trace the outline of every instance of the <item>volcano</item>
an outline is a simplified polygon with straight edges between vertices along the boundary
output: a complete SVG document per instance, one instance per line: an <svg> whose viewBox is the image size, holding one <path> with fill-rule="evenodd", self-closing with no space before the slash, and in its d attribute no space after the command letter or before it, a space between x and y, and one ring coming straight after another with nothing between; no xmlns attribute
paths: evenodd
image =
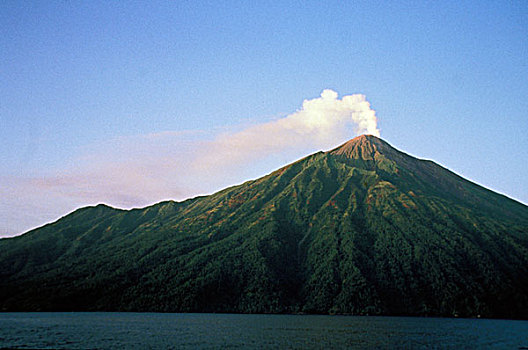
<svg viewBox="0 0 528 350"><path fill-rule="evenodd" d="M0 239L0 311L138 311L173 312L297 313L483 317L528 319L528 207L469 181L431 161L418 159L399 151L377 137L361 135L328 152L318 152L260 178L205 196L179 202L169 201L141 209L121 210L104 205L82 208L54 222L16 237Z"/></svg>

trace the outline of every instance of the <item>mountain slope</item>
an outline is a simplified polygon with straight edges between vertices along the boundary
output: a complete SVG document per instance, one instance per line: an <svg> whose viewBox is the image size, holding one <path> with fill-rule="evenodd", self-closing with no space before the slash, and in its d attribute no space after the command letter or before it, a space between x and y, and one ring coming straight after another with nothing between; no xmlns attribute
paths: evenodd
<svg viewBox="0 0 528 350"><path fill-rule="evenodd" d="M14 238L0 240L0 310L97 310L198 312L288 312L464 316L528 318L528 207L470 182L430 161L419 160L397 150L375 136L360 136L331 151L316 153L261 178L206 196L179 202L163 202L147 208L124 211L102 205L80 209L53 223Z"/></svg>

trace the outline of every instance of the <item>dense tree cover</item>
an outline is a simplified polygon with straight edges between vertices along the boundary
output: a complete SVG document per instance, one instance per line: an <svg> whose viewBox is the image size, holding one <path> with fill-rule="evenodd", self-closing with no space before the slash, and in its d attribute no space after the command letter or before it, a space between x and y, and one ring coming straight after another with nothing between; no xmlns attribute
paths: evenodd
<svg viewBox="0 0 528 350"><path fill-rule="evenodd" d="M79 310L187 312L316 313L405 315L528 318L528 207L469 182L430 161L418 160L394 149L383 141L371 136L361 136L330 152L314 154L260 179L227 189L212 195L179 202L164 202L142 209L124 211L102 205L80 209L53 223L14 238L0 240L0 310L70 311Z"/></svg>

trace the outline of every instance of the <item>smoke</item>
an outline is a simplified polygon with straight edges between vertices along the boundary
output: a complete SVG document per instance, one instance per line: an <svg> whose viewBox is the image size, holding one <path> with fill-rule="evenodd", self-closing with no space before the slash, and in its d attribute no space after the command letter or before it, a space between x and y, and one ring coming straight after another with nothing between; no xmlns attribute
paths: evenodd
<svg viewBox="0 0 528 350"><path fill-rule="evenodd" d="M365 133L380 136L374 109L373 111L364 95L358 94L344 96L340 99L335 91L327 89L321 92L320 97L304 101L301 109L283 118L269 122L252 126L244 130L234 133L223 134L204 146L202 151L194 162L194 166L199 169L217 168L226 164L232 164L250 161L280 152L310 148L319 149L327 149L351 138L350 131L357 135Z"/></svg>
<svg viewBox="0 0 528 350"><path fill-rule="evenodd" d="M367 133L379 136L375 114L364 95L348 95L339 99L337 93L331 90L324 90L319 97L304 101L300 110L278 119L244 128L240 131L218 134L217 130L179 131L170 131L126 137L119 137L92 145L55 172L28 177L9 178L0 176L0 182L7 186L0 186L0 217L4 227L0 226L0 236L15 234L50 221L78 207L104 202L110 205L125 208L149 205L165 199L181 200L200 194L208 194L230 185L261 176L269 171L315 151L329 149L359 134Z"/></svg>

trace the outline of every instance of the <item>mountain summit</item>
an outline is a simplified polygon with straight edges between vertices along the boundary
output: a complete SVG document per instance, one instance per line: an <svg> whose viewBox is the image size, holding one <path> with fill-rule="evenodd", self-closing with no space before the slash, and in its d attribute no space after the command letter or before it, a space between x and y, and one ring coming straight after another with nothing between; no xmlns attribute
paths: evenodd
<svg viewBox="0 0 528 350"><path fill-rule="evenodd" d="M18 237L0 240L0 310L55 311L154 311L177 312L312 313L528 318L528 207L464 179L431 161L417 159L399 151L375 136L362 135L328 152L318 152L260 178L210 195L179 202L167 201L145 208L126 211L103 206L82 208L52 223Z"/></svg>
<svg viewBox="0 0 528 350"><path fill-rule="evenodd" d="M346 156L350 158L368 160L374 160L378 156L382 154L393 154L397 151L384 141L372 135L361 135L347 142L330 152L332 154Z"/></svg>

